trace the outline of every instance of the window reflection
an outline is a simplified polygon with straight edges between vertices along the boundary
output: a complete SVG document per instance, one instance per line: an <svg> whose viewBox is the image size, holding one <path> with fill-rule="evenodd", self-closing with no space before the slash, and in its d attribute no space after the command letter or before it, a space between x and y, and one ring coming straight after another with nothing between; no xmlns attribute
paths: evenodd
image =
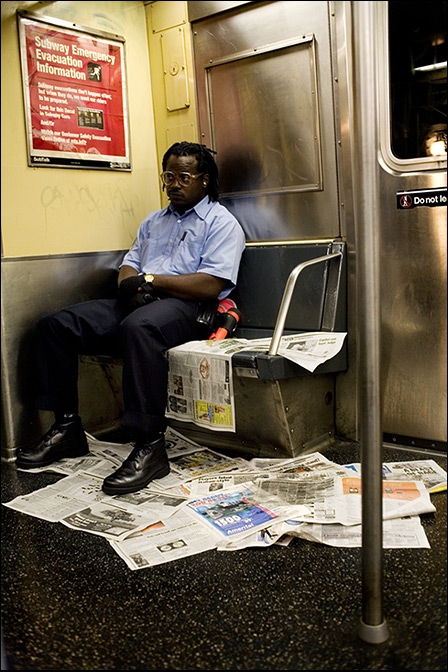
<svg viewBox="0 0 448 672"><path fill-rule="evenodd" d="M389 27L391 106L391 140L393 154L400 159L409 159L430 156L446 157L447 135L446 103L447 99L446 2L405 2L393 1L389 3Z"/></svg>

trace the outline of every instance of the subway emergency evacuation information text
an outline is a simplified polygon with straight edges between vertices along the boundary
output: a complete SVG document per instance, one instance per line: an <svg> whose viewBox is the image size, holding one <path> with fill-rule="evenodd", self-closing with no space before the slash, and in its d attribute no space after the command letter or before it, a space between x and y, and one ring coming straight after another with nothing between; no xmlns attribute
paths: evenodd
<svg viewBox="0 0 448 672"><path fill-rule="evenodd" d="M130 170L127 108L125 89L124 46L122 42L67 29L62 29L21 17L20 22L21 51L30 165L43 165Z"/></svg>

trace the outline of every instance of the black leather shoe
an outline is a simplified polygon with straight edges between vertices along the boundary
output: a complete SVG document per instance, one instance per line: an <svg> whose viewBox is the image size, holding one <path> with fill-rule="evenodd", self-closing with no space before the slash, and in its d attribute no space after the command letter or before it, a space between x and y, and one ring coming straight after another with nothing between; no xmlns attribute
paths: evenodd
<svg viewBox="0 0 448 672"><path fill-rule="evenodd" d="M161 478L169 474L170 470L170 466L165 448L165 440L163 435L152 442L137 442L129 456L125 460L121 466L112 474L104 479L102 489L107 495L117 495L135 492L147 486L149 482L155 479Z"/></svg>
<svg viewBox="0 0 448 672"><path fill-rule="evenodd" d="M66 424L56 423L51 427L37 443L30 447L19 449L17 453L16 466L23 469L27 469L46 466L60 459L65 458L80 457L89 453L89 448L86 436L82 427L81 421L79 418Z"/></svg>

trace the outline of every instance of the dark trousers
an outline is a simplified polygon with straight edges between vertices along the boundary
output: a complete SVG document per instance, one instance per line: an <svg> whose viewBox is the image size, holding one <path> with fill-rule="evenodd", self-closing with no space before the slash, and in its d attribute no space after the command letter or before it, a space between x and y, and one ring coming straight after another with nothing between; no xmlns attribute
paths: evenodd
<svg viewBox="0 0 448 672"><path fill-rule="evenodd" d="M147 433L164 431L166 427L165 413L166 405L168 366L165 354L167 349L191 340L207 338L209 333L196 320L198 303L194 301L187 301L169 297L139 308L130 313L115 299L95 300L73 305L42 318L37 325L37 408L59 412L78 412L78 354L103 354L121 357L123 361L123 387L124 413L122 420L123 426Z"/></svg>

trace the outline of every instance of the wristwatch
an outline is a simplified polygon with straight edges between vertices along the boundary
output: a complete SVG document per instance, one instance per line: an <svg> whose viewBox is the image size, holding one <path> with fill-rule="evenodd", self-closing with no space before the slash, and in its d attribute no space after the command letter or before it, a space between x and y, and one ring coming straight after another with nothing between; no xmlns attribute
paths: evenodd
<svg viewBox="0 0 448 672"><path fill-rule="evenodd" d="M154 280L154 275L152 274L145 274L144 277L145 283L152 285L152 284Z"/></svg>

